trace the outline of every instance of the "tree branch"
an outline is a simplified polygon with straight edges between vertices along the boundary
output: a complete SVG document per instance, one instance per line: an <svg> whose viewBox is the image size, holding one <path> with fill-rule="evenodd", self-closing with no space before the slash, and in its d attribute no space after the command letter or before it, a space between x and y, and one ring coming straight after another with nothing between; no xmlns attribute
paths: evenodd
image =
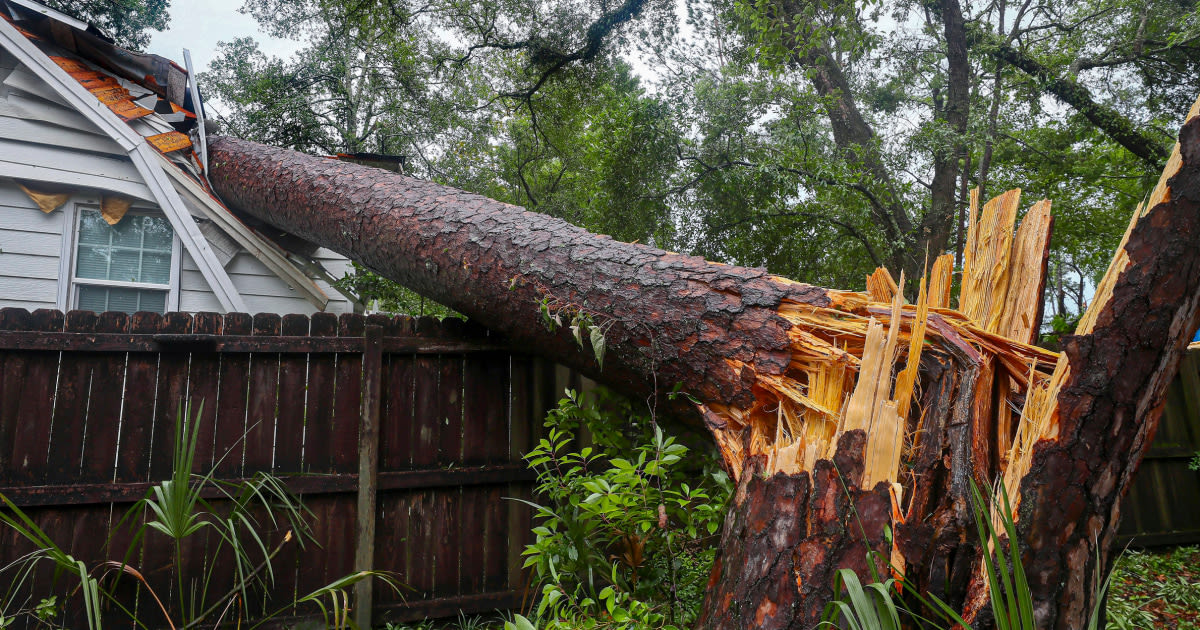
<svg viewBox="0 0 1200 630"><path fill-rule="evenodd" d="M1074 109L1111 138L1150 166L1158 167L1168 158L1168 148L1137 129L1129 119L1109 106L1096 102L1088 89L1072 79L1060 77L1028 53L1020 50L979 28L970 30L969 41L974 48L1016 68L1038 81L1043 89Z"/></svg>

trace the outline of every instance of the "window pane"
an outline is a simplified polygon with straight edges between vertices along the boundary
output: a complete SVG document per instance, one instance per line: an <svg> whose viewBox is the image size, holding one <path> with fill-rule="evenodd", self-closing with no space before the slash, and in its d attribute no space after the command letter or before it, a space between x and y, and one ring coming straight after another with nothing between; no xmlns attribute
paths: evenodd
<svg viewBox="0 0 1200 630"><path fill-rule="evenodd" d="M81 212L80 216L79 239L79 243L86 243L108 245L109 243L111 229L103 219L99 212L86 210Z"/></svg>
<svg viewBox="0 0 1200 630"><path fill-rule="evenodd" d="M145 216L142 217L145 236L143 248L171 252L173 241L173 231L169 223L165 217L155 217Z"/></svg>
<svg viewBox="0 0 1200 630"><path fill-rule="evenodd" d="M140 301L139 310L146 311L151 311L159 313L165 313L167 293L163 291L153 291L144 290L139 291Z"/></svg>
<svg viewBox="0 0 1200 630"><path fill-rule="evenodd" d="M80 285L77 303L77 309L98 312L103 312L107 310L107 298L108 294L105 288L95 287Z"/></svg>
<svg viewBox="0 0 1200 630"><path fill-rule="evenodd" d="M125 282L140 282L140 250L121 249L113 248L112 261L107 279Z"/></svg>
<svg viewBox="0 0 1200 630"><path fill-rule="evenodd" d="M112 311L120 311L131 313L139 311L151 311L165 314L167 291L79 285L78 290L77 309L82 310L90 310L95 312Z"/></svg>
<svg viewBox="0 0 1200 630"><path fill-rule="evenodd" d="M116 226L109 226L96 210L83 210L80 214L79 237L76 277L84 278L169 285L173 248L173 232L166 217L127 214Z"/></svg>
<svg viewBox="0 0 1200 630"><path fill-rule="evenodd" d="M138 311L138 290L133 289L115 288L107 288L108 294L108 310L132 313Z"/></svg>
<svg viewBox="0 0 1200 630"><path fill-rule="evenodd" d="M110 248L106 246L98 246L81 244L79 247L76 276L82 278L107 279L110 254Z"/></svg>
<svg viewBox="0 0 1200 630"><path fill-rule="evenodd" d="M141 247L142 234L141 225L141 216L133 215L127 213L120 222L110 228L113 234L112 241L112 245L119 245L131 247Z"/></svg>
<svg viewBox="0 0 1200 630"><path fill-rule="evenodd" d="M142 254L141 277L141 282L164 284L169 284L170 280L171 262L171 256L169 252L165 253L147 252Z"/></svg>

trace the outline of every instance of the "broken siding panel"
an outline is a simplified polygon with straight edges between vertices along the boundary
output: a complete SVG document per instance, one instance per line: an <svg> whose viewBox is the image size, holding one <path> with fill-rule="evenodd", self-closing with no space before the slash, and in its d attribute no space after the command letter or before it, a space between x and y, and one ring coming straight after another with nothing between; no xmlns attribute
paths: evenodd
<svg viewBox="0 0 1200 630"><path fill-rule="evenodd" d="M41 212L31 200L10 180L0 179L0 305L31 309L56 307L58 294L58 278L64 218L64 212L60 209L48 214Z"/></svg>
<svg viewBox="0 0 1200 630"><path fill-rule="evenodd" d="M18 179L52 182L64 185L113 191L143 200L154 201L153 195L143 182L131 161L125 158L105 157L91 153L68 148L40 145L0 138L0 176Z"/></svg>
<svg viewBox="0 0 1200 630"><path fill-rule="evenodd" d="M0 85L4 98L0 99L0 114L7 116L29 120L35 120L89 134L105 138L110 137L84 116L74 110L59 106L19 91Z"/></svg>
<svg viewBox="0 0 1200 630"><path fill-rule="evenodd" d="M62 107L71 108L69 104L60 97L55 91L28 68L23 65L18 65L5 77L3 84L11 88L21 91Z"/></svg>

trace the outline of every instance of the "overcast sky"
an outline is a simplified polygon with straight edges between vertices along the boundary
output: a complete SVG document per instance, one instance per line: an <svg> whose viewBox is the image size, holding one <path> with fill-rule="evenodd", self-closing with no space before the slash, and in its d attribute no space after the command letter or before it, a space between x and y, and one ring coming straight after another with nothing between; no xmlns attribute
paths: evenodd
<svg viewBox="0 0 1200 630"><path fill-rule="evenodd" d="M219 41L226 41L243 36L252 36L259 41L261 50L268 55L286 57L300 48L300 42L271 38L261 32L253 18L238 12L244 0L172 0L169 7L170 21L168 30L161 32L151 31L152 39L147 51L173 60L183 66L182 48L188 48L199 71L207 70Z"/></svg>

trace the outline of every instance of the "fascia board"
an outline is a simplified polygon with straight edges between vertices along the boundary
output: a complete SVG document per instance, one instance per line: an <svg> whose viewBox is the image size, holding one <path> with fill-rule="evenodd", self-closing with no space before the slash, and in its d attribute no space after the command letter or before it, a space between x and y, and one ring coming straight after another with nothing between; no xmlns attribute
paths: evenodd
<svg viewBox="0 0 1200 630"><path fill-rule="evenodd" d="M322 311L326 308L329 298L321 288L289 259L278 247L256 234L228 211L211 198L207 192L164 157L159 155L160 164L179 191L184 192L204 214L249 253L261 262L283 281L297 289L306 300Z"/></svg>

